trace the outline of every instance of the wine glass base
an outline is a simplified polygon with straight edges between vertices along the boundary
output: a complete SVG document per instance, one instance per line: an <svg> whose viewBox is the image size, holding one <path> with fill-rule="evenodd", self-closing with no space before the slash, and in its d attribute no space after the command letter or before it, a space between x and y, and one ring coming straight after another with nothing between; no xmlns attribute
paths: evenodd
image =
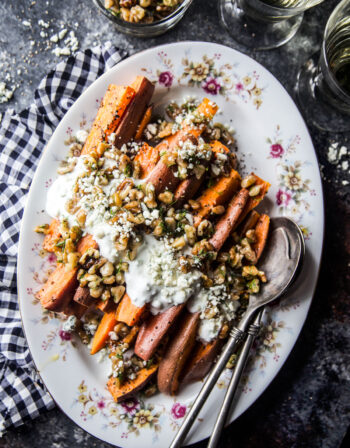
<svg viewBox="0 0 350 448"><path fill-rule="evenodd" d="M299 71L295 88L296 100L307 123L311 124L321 131L336 132L340 133L350 131L350 116L345 113L338 110L324 100L320 91L317 85L317 78L319 75L318 65L319 59L319 53L315 53L302 67Z"/></svg>
<svg viewBox="0 0 350 448"><path fill-rule="evenodd" d="M234 40L247 48L257 50L266 50L280 47L290 40L296 33L300 26L303 18L303 13L291 18L282 20L278 22L261 22L253 19L247 15L240 5L240 0L219 0L219 14L222 22L225 26L227 31Z"/></svg>

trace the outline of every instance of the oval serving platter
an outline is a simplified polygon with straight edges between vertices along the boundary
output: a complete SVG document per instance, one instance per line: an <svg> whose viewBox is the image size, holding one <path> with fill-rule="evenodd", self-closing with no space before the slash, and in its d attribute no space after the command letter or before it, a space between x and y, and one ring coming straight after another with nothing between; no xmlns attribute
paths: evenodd
<svg viewBox="0 0 350 448"><path fill-rule="evenodd" d="M97 362L98 356L90 356L86 347L62 329L62 321L47 314L34 297L53 261L40 252L42 238L33 232L34 226L50 221L44 210L47 190L56 176L57 166L69 149L63 144L70 134L90 127L96 114L99 103L110 83L129 85L138 74L144 74L156 84L153 101L159 110L171 100L181 101L185 96L210 97L220 106L217 120L235 128L241 172L253 171L273 184L261 208L272 216L284 215L292 218L302 227L306 240L307 254L302 274L289 296L266 312L264 328L258 345L241 383L239 401L230 421L234 420L256 400L277 374L291 351L306 318L316 284L321 255L324 225L322 188L316 155L305 124L295 104L281 85L268 71L252 59L228 47L206 42L183 42L153 48L137 54L118 64L94 82L74 104L57 127L42 157L32 183L23 218L20 238L18 268L18 287L23 325L33 359L47 388L59 407L78 425L101 440L126 448L143 446L164 447L168 446L200 388L200 382L187 386L175 398L158 394L150 398L140 396L121 404L115 404L106 389L108 367L105 362ZM211 394L188 438L187 443L193 443L209 436L229 379L229 372L225 371Z"/></svg>

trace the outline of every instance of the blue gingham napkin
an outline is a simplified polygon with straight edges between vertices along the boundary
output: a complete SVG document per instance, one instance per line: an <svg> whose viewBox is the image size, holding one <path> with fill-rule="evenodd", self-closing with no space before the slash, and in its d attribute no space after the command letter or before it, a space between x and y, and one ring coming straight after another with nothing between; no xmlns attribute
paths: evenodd
<svg viewBox="0 0 350 448"><path fill-rule="evenodd" d="M29 419L34 418L42 411L54 408L54 403L41 381L36 371L23 333L17 299L16 268L20 223L28 191L40 157L49 138L64 115L81 93L98 77L125 57L126 53L108 44L101 47L97 47L92 50L80 51L55 67L41 82L35 93L34 103L27 109L18 114L11 109L6 111L0 124L0 437L6 428L12 425L19 426Z"/></svg>

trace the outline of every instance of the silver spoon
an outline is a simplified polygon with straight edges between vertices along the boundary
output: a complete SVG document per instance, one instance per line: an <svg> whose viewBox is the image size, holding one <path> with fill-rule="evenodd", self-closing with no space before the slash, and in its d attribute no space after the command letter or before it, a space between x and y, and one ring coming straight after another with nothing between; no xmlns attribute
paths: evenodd
<svg viewBox="0 0 350 448"><path fill-rule="evenodd" d="M271 219L270 234L263 256L259 264L259 268L264 271L269 281L263 286L258 294L251 295L247 309L243 315L238 325L231 330L231 335L226 344L218 360L201 389L190 410L186 416L178 432L169 448L179 448L187 435L203 405L226 365L230 357L247 332L251 321L256 315L259 310L275 300L285 293L292 283L296 275L304 253L305 247L303 236L299 227L292 220L282 217Z"/></svg>
<svg viewBox="0 0 350 448"><path fill-rule="evenodd" d="M216 448L219 442L222 430L227 419L228 413L233 411L232 404L234 398L249 355L249 353L256 337L260 329L261 320L265 307L262 307L257 314L253 323L249 327L247 336L237 360L222 406L219 412L218 416L208 443L207 448ZM293 283L301 270L305 252L305 246L303 237L301 232L298 232L300 239L296 241L301 248L301 258L299 262L297 270L292 280ZM291 252L299 251L299 247L291 247ZM294 226L295 222L291 222L290 225ZM293 242L289 241L289 244L293 244ZM273 219L273 225L276 223Z"/></svg>

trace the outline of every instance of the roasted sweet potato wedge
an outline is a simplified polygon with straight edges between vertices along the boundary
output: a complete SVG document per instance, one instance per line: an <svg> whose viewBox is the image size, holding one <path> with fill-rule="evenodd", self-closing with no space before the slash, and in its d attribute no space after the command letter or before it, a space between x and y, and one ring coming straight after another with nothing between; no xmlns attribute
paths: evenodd
<svg viewBox="0 0 350 448"><path fill-rule="evenodd" d="M141 180L142 179L146 178L151 172L159 160L159 153L158 149L151 146L144 142L142 146L136 155L133 162L139 162L141 171L140 176Z"/></svg>
<svg viewBox="0 0 350 448"><path fill-rule="evenodd" d="M241 189L238 193L230 202L228 206L225 214L220 219L216 225L214 234L209 241L212 245L216 251L219 251L225 242L227 238L237 225L239 219L249 198L249 191L246 189Z"/></svg>
<svg viewBox="0 0 350 448"><path fill-rule="evenodd" d="M55 252L56 246L57 243L61 236L60 222L56 219L53 219L50 224L48 232L45 236L43 243L43 249L47 251L48 252Z"/></svg>
<svg viewBox="0 0 350 448"><path fill-rule="evenodd" d="M136 134L139 126L153 94L154 90L154 85L146 78L142 76L137 76L135 80L130 86L135 93L134 97L128 106L115 132L115 145L119 148L124 144L131 140Z"/></svg>
<svg viewBox="0 0 350 448"><path fill-rule="evenodd" d="M77 268L69 269L64 264L58 264L55 270L50 274L48 279L41 290L35 295L40 301L43 307L52 311L60 312L65 310L68 304L73 298L74 292L78 286L77 273ZM77 246L77 250L81 255L88 249L92 247L97 248L97 244L90 235L85 235L79 242Z"/></svg>
<svg viewBox="0 0 350 448"><path fill-rule="evenodd" d="M214 207L224 204L231 199L235 192L239 190L241 181L241 177L236 170L232 169L227 177L224 176L218 179L213 186L208 187L197 200L200 204L200 208L196 214L194 222L197 227L201 221L209 215Z"/></svg>
<svg viewBox="0 0 350 448"><path fill-rule="evenodd" d="M76 269L69 270L64 264L58 264L55 270L50 274L48 279L41 290L35 295L40 301L43 307L51 311L60 312L64 310L73 297L74 292L78 285L78 282L76 277L77 271Z"/></svg>
<svg viewBox="0 0 350 448"><path fill-rule="evenodd" d="M169 330L181 313L185 305L181 304L182 305L174 306L163 312L156 315L151 315L141 326L135 345L135 354L144 360L149 360L154 354L160 343Z"/></svg>
<svg viewBox="0 0 350 448"><path fill-rule="evenodd" d="M96 353L104 347L107 341L110 332L113 331L114 326L117 324L117 320L115 318L115 311L104 314L94 335L92 342L91 351L90 350L91 355Z"/></svg>
<svg viewBox="0 0 350 448"><path fill-rule="evenodd" d="M257 259L258 260L262 254L266 244L268 236L270 221L270 219L268 215L264 214L262 215L261 215L257 223L255 229L256 237L256 241L252 246L255 252Z"/></svg>
<svg viewBox="0 0 350 448"><path fill-rule="evenodd" d="M158 362L149 368L144 368L140 370L134 380L128 380L120 385L119 380L116 378L111 377L108 382L107 385L109 391L113 397L114 401L120 402L129 398L145 386L155 373L158 367Z"/></svg>
<svg viewBox="0 0 350 448"><path fill-rule="evenodd" d="M87 139L82 150L82 154L90 154L97 151L99 144L105 141L106 137L115 131L120 123L127 109L135 94L134 88L128 87L124 87L111 84L108 89L103 99Z"/></svg>
<svg viewBox="0 0 350 448"><path fill-rule="evenodd" d="M174 395L177 391L179 386L179 377L195 343L199 320L199 313L192 313L186 312L179 323L179 327L166 348L164 356L160 363L158 373L157 381L160 392L170 395Z"/></svg>
<svg viewBox="0 0 350 448"><path fill-rule="evenodd" d="M185 366L182 375L181 383L185 384L203 379L207 373L208 373L213 362L220 350L223 344L223 340L218 338L206 344L205 343L198 341L195 346L189 357L188 361Z"/></svg>
<svg viewBox="0 0 350 448"><path fill-rule="evenodd" d="M128 326L132 326L138 324L148 311L148 307L146 305L142 307L138 307L133 304L129 296L125 293L117 308L116 313L116 320L119 322L125 322Z"/></svg>

